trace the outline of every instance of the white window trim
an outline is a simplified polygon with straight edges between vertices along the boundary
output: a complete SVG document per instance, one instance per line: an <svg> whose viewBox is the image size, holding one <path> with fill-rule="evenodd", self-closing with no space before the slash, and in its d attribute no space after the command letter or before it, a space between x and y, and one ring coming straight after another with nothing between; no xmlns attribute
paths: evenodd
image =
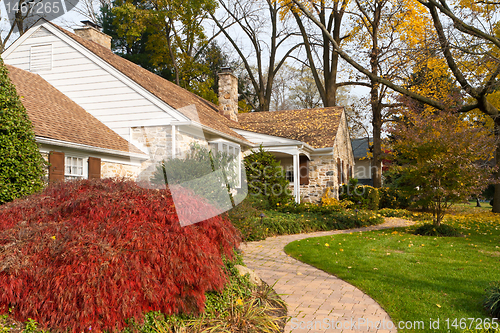
<svg viewBox="0 0 500 333"><path fill-rule="evenodd" d="M64 175L65 179L71 179L72 177L76 177L82 179L88 179L88 156L84 156L77 154L66 154L65 152L64 167ZM82 163L83 175L77 175L67 174L66 171L66 166L67 158L77 158L82 159Z"/></svg>
<svg viewBox="0 0 500 333"><path fill-rule="evenodd" d="M237 157L238 183L235 188L241 188L241 169L242 157L241 159L242 152L241 147L240 145L233 142L222 139L216 139L208 142L210 148L211 143L212 144L216 144L217 146L217 151L223 152L223 144L227 145L228 149L227 153L229 154L229 147L233 147L233 149L238 151Z"/></svg>

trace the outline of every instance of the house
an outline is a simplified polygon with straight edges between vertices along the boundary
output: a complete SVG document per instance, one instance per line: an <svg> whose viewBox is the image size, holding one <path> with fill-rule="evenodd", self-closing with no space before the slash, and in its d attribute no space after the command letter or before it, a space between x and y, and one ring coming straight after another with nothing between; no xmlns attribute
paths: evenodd
<svg viewBox="0 0 500 333"><path fill-rule="evenodd" d="M360 185L373 185L372 175L371 160L368 155L371 151L370 148L372 141L370 137L365 137L351 140L355 161L354 168L354 178L357 178Z"/></svg>
<svg viewBox="0 0 500 333"><path fill-rule="evenodd" d="M23 70L10 65L6 65L9 72L10 79L16 87L17 91L33 125L36 139L41 153L45 160L50 163L50 167L46 171L48 181L56 181L71 178L96 178L113 176L124 177L130 177L140 172L141 163L149 158L149 156L131 144L94 117L73 101L59 91L38 75Z"/></svg>
<svg viewBox="0 0 500 333"><path fill-rule="evenodd" d="M287 177L291 182L295 197L303 197L305 201L316 202L320 200L327 187L337 188L339 184L346 183L348 179L352 177L354 161L345 113L343 107L329 107L312 109L246 113L238 115L241 128L234 130L250 141L263 145L266 150L273 152L287 172Z"/></svg>
<svg viewBox="0 0 500 333"><path fill-rule="evenodd" d="M30 28L1 55L11 71L11 77L19 92L34 124L37 139L41 150L54 167L47 171L50 180L75 177L103 177L124 176L139 180L149 180L158 161L183 156L193 142L237 156L240 164L243 156L260 145L275 155L286 169L296 200L318 201L327 187L337 187L353 174L354 159L344 110L338 107L287 111L238 114L237 79L228 68L219 73L219 107L114 54L110 48L110 38L93 25L77 28L73 34L49 22Z"/></svg>

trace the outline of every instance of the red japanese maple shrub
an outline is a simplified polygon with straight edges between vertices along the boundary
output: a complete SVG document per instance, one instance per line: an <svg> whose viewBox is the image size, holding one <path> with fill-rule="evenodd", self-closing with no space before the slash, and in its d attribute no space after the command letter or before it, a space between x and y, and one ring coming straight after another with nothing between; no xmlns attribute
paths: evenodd
<svg viewBox="0 0 500 333"><path fill-rule="evenodd" d="M50 330L80 332L85 331L120 330L126 326L126 319L133 318L139 323L146 312L154 310L168 314L177 313L196 313L204 310L205 291L222 289L226 280L221 256L231 257L233 248L239 244L238 232L227 219L217 216L196 224L184 227L179 224L172 198L167 190L144 189L129 181L107 179L67 182L49 187L39 194L0 206L0 313L13 307L13 318L24 321L31 317ZM201 200L193 200L192 194L187 193L182 200L193 205L192 209L211 209L204 205L198 206Z"/></svg>

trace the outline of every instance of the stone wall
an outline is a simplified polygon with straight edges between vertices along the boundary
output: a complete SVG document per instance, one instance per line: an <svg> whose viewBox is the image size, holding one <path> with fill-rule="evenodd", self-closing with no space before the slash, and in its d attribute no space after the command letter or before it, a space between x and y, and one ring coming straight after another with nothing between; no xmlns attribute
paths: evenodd
<svg viewBox="0 0 500 333"><path fill-rule="evenodd" d="M327 187L335 186L335 182L336 176L335 172L336 168L332 155L319 155L317 156L311 156L311 160L309 162L309 185L301 185L301 201L308 202L319 202Z"/></svg>
<svg viewBox="0 0 500 333"><path fill-rule="evenodd" d="M141 146L146 148L148 153L153 161L159 161L172 158L172 126L148 126L146 127L133 127L131 130L131 137L132 143L137 143Z"/></svg>
<svg viewBox="0 0 500 333"><path fill-rule="evenodd" d="M132 180L136 180L141 170L141 166L128 165L119 163L107 162L101 161L101 178L111 178L115 177L128 179Z"/></svg>
<svg viewBox="0 0 500 333"><path fill-rule="evenodd" d="M191 149L191 145L196 143L207 148L206 144L206 140L199 138L197 138L186 133L182 132L176 131L176 157L181 158L185 158L187 154L190 150Z"/></svg>
<svg viewBox="0 0 500 333"><path fill-rule="evenodd" d="M109 35L105 34L102 32L93 27L87 26L83 27L77 28L74 29L75 34L84 39L92 41L105 47L108 49L111 49L111 39L112 39Z"/></svg>
<svg viewBox="0 0 500 333"><path fill-rule="evenodd" d="M344 183L348 181L349 177L353 176L352 172L354 168L354 158L352 150L351 142L347 125L345 113L343 113L340 123L335 142L334 147L334 156L336 164L339 159L342 171ZM336 167L334 171L336 178L335 177L336 188L340 185L338 181L338 167Z"/></svg>
<svg viewBox="0 0 500 333"><path fill-rule="evenodd" d="M163 160L168 160L173 158L172 135L172 126L149 126L145 127L138 127L132 128L131 135L132 143L138 143L138 146L146 148L150 157L147 161L143 162L140 168L140 174L137 180L140 181L148 181L153 175L156 170L156 166ZM179 130L176 126L175 135L175 157L184 158L189 151L192 144L195 143L204 144L206 141Z"/></svg>
<svg viewBox="0 0 500 333"><path fill-rule="evenodd" d="M219 89L218 96L219 102L219 106L221 114L230 119L236 121L238 121L237 115L238 111L238 80L229 68L225 68L222 72L218 74L219 82L218 80Z"/></svg>
<svg viewBox="0 0 500 333"><path fill-rule="evenodd" d="M309 185L301 185L301 200L308 202L320 202L322 196L328 187L333 187L335 195L338 195L339 183L338 166L339 164L345 183L348 179L350 174L349 169L353 170L354 166L354 158L346 120L344 112L341 118L334 145L333 155L327 155L311 156L309 163Z"/></svg>

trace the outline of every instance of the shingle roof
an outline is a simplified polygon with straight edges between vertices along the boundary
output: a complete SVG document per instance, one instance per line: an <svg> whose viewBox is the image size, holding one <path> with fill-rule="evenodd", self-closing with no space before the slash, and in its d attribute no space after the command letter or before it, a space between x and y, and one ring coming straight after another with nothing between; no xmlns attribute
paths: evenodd
<svg viewBox="0 0 500 333"><path fill-rule="evenodd" d="M200 123L215 130L247 142L247 140L232 130L231 128L239 128L238 123L228 119L219 113L218 107L214 104L188 91L165 79L115 54L110 50L94 42L82 38L58 26L50 23L55 27L90 51L135 82L164 102L179 111L192 120L197 121L199 119L193 119L191 112L182 110L182 108L195 104L197 110Z"/></svg>
<svg viewBox="0 0 500 333"><path fill-rule="evenodd" d="M6 64L9 73L9 77L15 86L23 104L34 127L35 135L41 137L125 152L142 153L139 149L132 145L94 117L38 75L20 69Z"/></svg>
<svg viewBox="0 0 500 333"><path fill-rule="evenodd" d="M268 112L255 112L240 114L238 115L240 124L242 129L254 132L292 139L304 142L315 148L322 148L333 147L335 139L340 122L343 109L342 107L327 107L323 108L296 110L292 110Z"/></svg>
<svg viewBox="0 0 500 333"><path fill-rule="evenodd" d="M366 138L353 139L352 138L351 143L353 150L354 158L360 158L367 157L367 153L369 152L369 146L368 141L372 142L371 141L371 138L370 138L364 137Z"/></svg>

